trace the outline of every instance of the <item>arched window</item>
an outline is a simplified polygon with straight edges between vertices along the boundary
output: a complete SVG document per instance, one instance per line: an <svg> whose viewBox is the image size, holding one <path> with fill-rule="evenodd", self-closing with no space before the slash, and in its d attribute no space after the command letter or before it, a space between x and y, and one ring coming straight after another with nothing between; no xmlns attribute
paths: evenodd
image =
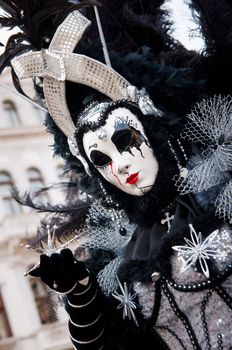
<svg viewBox="0 0 232 350"><path fill-rule="evenodd" d="M3 171L1 172L0 173L0 195L3 201L4 209L4 211L6 215L11 214L16 214L21 212L21 207L15 200L12 196L10 190L13 185L13 182L9 173Z"/></svg>
<svg viewBox="0 0 232 350"><path fill-rule="evenodd" d="M27 172L29 181L31 186L31 190L35 191L39 190L45 186L42 175L41 175L40 171L36 168L32 168L29 168ZM41 193L38 198L39 198L39 200L43 202L47 202L48 200L47 194L45 193Z"/></svg>
<svg viewBox="0 0 232 350"><path fill-rule="evenodd" d="M33 189L39 189L44 186L44 182L41 174L39 170L35 168L29 168L27 172L29 181Z"/></svg>
<svg viewBox="0 0 232 350"><path fill-rule="evenodd" d="M9 127L12 126L16 126L21 124L21 122L16 106L14 102L10 100L7 100L3 101L3 109L5 113L4 113L6 116L5 122L4 124Z"/></svg>
<svg viewBox="0 0 232 350"><path fill-rule="evenodd" d="M49 295L48 290L46 286L40 279L36 278L30 278L30 283L34 298L39 315L41 323L44 324L54 322L58 319L57 318L53 309L52 304L51 296Z"/></svg>
<svg viewBox="0 0 232 350"><path fill-rule="evenodd" d="M5 307L4 308L4 303L1 294L0 295L0 340L3 339L7 338L12 336L12 334L8 320L8 319Z"/></svg>

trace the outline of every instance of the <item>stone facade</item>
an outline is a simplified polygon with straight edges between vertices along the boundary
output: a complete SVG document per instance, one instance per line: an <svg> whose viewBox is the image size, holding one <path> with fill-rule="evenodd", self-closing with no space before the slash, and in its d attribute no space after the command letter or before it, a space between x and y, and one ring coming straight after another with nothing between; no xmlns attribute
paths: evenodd
<svg viewBox="0 0 232 350"><path fill-rule="evenodd" d="M38 255L20 247L20 243L27 237L35 236L36 228L42 215L12 203L10 192L6 193L7 183L13 184L22 192L43 181L44 185L49 185L59 180L59 174L63 161L53 158L51 146L53 141L50 136L46 133L42 124L44 113L26 101L10 92L0 85L0 350L71 350L72 346L69 340L67 328L67 316L60 306L57 310L57 317L49 316L49 308L45 302L48 298L46 289L40 282L23 276L23 272L38 261ZM64 195L51 190L48 196L51 203L58 202L64 200ZM0 79L2 83L11 86L10 73L6 71ZM27 91L31 91L30 81L23 85Z"/></svg>

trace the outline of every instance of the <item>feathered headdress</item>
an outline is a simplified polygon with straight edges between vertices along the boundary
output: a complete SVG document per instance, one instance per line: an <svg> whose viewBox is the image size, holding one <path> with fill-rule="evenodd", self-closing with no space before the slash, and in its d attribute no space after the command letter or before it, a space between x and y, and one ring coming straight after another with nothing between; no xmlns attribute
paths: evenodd
<svg viewBox="0 0 232 350"><path fill-rule="evenodd" d="M144 114L153 114L158 112L149 98L144 91L140 91L111 68L100 62L84 55L73 53L74 48L76 47L90 23L79 11L72 11L67 17L58 27L47 49L25 53L11 60L11 64L15 72L19 79L32 78L43 78L43 91L48 109L52 118L68 139L70 150L84 165L87 173L89 173L89 169L87 163L79 151L75 138L76 128L69 111L66 100L66 95L65 80L89 86L100 92L114 101L126 99L137 103L139 107Z"/></svg>
<svg viewBox="0 0 232 350"><path fill-rule="evenodd" d="M178 118L183 117L190 104L198 98L202 83L189 79L186 69L182 67L178 68L170 65L166 66L161 57L161 53L167 55L171 52L181 50L183 54L186 50L168 34L171 23L168 19L167 14L161 7L164 1L158 1L155 5L147 1L128 0L123 2L101 1L100 14L113 67L126 81L140 89L145 88L157 107L163 109L167 109L179 114ZM7 66L11 66L12 59L30 51L46 50L51 46L50 51L55 49L53 36L59 26L70 13L76 10L81 10L83 14L90 18L92 23L85 38L79 42L76 48L73 40L72 47L65 52L76 52L103 62L103 56L92 7L98 2L90 1L77 1L59 0L56 4L49 0L20 2L22 1L0 1L0 5L7 14L0 17L0 24L6 28L19 27L21 31L9 38L4 54L0 57L0 72ZM73 120L78 113L96 94L96 90L81 85L77 87L68 81L66 88L66 101ZM13 82L18 90L23 93L19 80L12 69ZM50 62L50 69L55 59L43 52L43 64ZM56 140L61 139L60 144L67 144L56 128ZM35 83L35 89L43 95L41 86L36 78ZM58 151L64 155L70 154L66 146L66 151ZM60 70L63 63L59 60Z"/></svg>

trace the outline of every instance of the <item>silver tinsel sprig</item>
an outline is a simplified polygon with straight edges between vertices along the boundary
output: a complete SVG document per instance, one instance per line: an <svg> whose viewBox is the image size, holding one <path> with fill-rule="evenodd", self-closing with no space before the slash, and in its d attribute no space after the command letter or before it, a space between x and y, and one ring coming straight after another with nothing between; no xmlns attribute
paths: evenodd
<svg viewBox="0 0 232 350"><path fill-rule="evenodd" d="M41 255L42 254L49 256L50 256L55 253L60 253L61 250L66 248L77 239L76 235L72 238L66 242L62 244L59 244L57 239L56 236L56 226L50 227L52 226L48 225L46 226L47 232L47 241L42 243L40 247L35 247L29 244L21 244L21 247L31 250ZM40 262L37 262L34 266L30 268L31 269L27 271L23 274L26 276L31 272L40 266Z"/></svg>
<svg viewBox="0 0 232 350"><path fill-rule="evenodd" d="M185 178L181 177L175 177L175 184L178 188L178 190L182 195L188 193L198 193L202 191L207 190L211 187L221 184L225 183L225 182L228 177L228 173L222 170L226 168L225 164L221 164L224 162L222 157L223 153L222 150L215 150L208 158L204 158L201 160L199 160L192 170L189 170Z"/></svg>
<svg viewBox="0 0 232 350"><path fill-rule="evenodd" d="M118 255L127 244L131 238L135 228L135 224L130 224L128 219L125 213L121 210L120 221L126 231L125 235L123 237L120 233L117 221L113 221L109 211L102 204L101 200L95 200L92 204L88 214L85 226L77 233L84 238L82 246L86 248L101 249L109 250L113 252ZM80 243L82 242L80 239Z"/></svg>
<svg viewBox="0 0 232 350"><path fill-rule="evenodd" d="M216 213L219 217L225 220L228 219L232 225L232 179L223 189L218 196L215 201Z"/></svg>
<svg viewBox="0 0 232 350"><path fill-rule="evenodd" d="M182 137L191 141L202 144L205 148L201 155L201 159L197 162L193 168L189 170L187 176L184 178L179 177L175 179L177 188L181 194L191 193L198 193L220 184L222 188L215 202L216 209L216 213L222 218L231 220L232 209L231 200L231 185L229 181L231 177L232 165L232 98L229 96L225 97L219 96L215 96L212 98L206 99L197 104L188 116L189 120L186 127L183 132Z"/></svg>
<svg viewBox="0 0 232 350"><path fill-rule="evenodd" d="M194 106L191 112L187 117L188 119L188 123L182 134L182 137L197 143L200 142L200 143L209 147L216 146L225 142L231 140L232 120L232 100L231 96L223 97L219 95L212 98L205 99L198 103Z"/></svg>
<svg viewBox="0 0 232 350"><path fill-rule="evenodd" d="M110 263L106 265L104 269L103 269L98 273L97 278L98 284L104 294L108 296L117 289L118 285L117 276L118 269L124 260L123 256L119 256L111 261Z"/></svg>
<svg viewBox="0 0 232 350"><path fill-rule="evenodd" d="M124 249L130 240L135 230L136 226L130 223L124 211L117 209L114 210L120 211L120 224L122 224L125 229L125 235L121 235L120 232L117 220L113 220L110 211L103 206L101 200L95 200L92 204L88 213L85 225L78 233L79 237L83 237L78 242L80 247L96 249L102 249L113 252L117 257L110 262L99 272L97 277L98 283L102 291L105 295L109 295L117 288L118 284L116 277L118 269L121 264L124 260L122 256Z"/></svg>

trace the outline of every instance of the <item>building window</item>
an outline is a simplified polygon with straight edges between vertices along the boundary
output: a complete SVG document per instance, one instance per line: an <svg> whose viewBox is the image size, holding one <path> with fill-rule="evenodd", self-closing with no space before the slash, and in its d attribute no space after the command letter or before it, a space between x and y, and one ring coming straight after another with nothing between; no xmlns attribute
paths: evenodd
<svg viewBox="0 0 232 350"><path fill-rule="evenodd" d="M30 283L34 298L37 308L39 314L40 320L42 324L51 323L57 321L57 318L54 310L52 306L52 302L51 297L48 292L48 290L46 286L40 279L36 278L30 278Z"/></svg>
<svg viewBox="0 0 232 350"><path fill-rule="evenodd" d="M8 320L6 312L3 301L1 294L0 295L0 340L3 339L7 338L12 336L12 334Z"/></svg>
<svg viewBox="0 0 232 350"><path fill-rule="evenodd" d="M21 124L21 121L16 107L13 101L9 100L5 100L4 102L3 100L3 109L7 118L6 117L5 124L7 127L16 126Z"/></svg>
<svg viewBox="0 0 232 350"><path fill-rule="evenodd" d="M13 214L17 214L21 212L22 210L21 206L16 202L11 193L10 190L13 185L13 182L10 175L6 172L0 172L0 195L3 201L5 214L8 215Z"/></svg>
<svg viewBox="0 0 232 350"><path fill-rule="evenodd" d="M41 174L39 170L35 168L29 168L27 172L29 181L31 186L31 190L36 191L40 190L41 189L45 187L44 182ZM45 193L41 193L38 197L38 198L41 202L46 203L48 200L47 194Z"/></svg>
<svg viewBox="0 0 232 350"><path fill-rule="evenodd" d="M35 113L37 123L35 124L43 125L46 117L46 113L39 108L40 107L34 106L33 106L35 111L34 115ZM34 101L41 105L41 101L39 99L38 101L36 100Z"/></svg>
<svg viewBox="0 0 232 350"><path fill-rule="evenodd" d="M64 166L62 165L58 165L57 167L57 171L58 177L60 182L69 182L70 178L69 174L65 173L64 170Z"/></svg>

